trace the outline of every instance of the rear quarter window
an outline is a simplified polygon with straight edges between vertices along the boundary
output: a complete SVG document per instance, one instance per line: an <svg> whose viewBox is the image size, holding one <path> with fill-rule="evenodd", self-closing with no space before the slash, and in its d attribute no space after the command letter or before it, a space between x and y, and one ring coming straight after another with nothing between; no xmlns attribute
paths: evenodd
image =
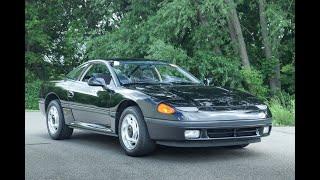
<svg viewBox="0 0 320 180"><path fill-rule="evenodd" d="M74 80L78 80L79 76L81 75L83 71L88 65L88 64L81 66L74 69L65 76L68 78Z"/></svg>

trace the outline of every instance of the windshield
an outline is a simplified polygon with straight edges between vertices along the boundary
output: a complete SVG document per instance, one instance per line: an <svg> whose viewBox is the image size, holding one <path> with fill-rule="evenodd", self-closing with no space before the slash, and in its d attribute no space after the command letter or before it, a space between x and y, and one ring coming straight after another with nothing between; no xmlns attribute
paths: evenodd
<svg viewBox="0 0 320 180"><path fill-rule="evenodd" d="M115 61L113 64L113 68L119 80L122 85L131 84L200 84L201 82L191 74L179 67L175 65L165 63L149 62L123 62Z"/></svg>

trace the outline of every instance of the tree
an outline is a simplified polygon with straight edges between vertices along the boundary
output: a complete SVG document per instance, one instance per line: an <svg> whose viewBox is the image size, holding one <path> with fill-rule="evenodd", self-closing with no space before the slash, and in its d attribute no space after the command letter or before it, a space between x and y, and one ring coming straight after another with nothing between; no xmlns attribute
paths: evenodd
<svg viewBox="0 0 320 180"><path fill-rule="evenodd" d="M265 12L265 7L266 3L265 0L259 0L259 8L260 22L262 38L264 47L265 55L267 60L271 60L273 59L272 50L271 46L269 42L268 30L268 26L266 17ZM272 92L275 93L276 91L281 89L280 74L280 66L279 61L277 61L274 68L273 73L275 75L271 75L270 79L269 80L270 87Z"/></svg>
<svg viewBox="0 0 320 180"><path fill-rule="evenodd" d="M294 9L295 1L289 0L265 0L254 1L250 0L195 0L129 0L120 1L108 0L94 0L86 1L80 0L58 1L30 0L26 2L25 41L25 48L26 80L31 82L37 79L45 80L58 78L61 74L65 74L74 67L89 59L104 59L112 57L139 57L154 58L173 62L189 70L197 77L212 76L216 85L242 89L265 96L265 86L269 86L272 93L277 89L294 94L294 60L295 54L294 43Z"/></svg>
<svg viewBox="0 0 320 180"><path fill-rule="evenodd" d="M225 0L229 7L229 14L228 18L230 29L231 38L233 39L232 41L234 42L234 37L237 37L238 48L240 56L241 56L242 64L244 67L250 69L250 64L247 52L246 46L243 35L241 27L237 13L236 9L236 5L233 0Z"/></svg>

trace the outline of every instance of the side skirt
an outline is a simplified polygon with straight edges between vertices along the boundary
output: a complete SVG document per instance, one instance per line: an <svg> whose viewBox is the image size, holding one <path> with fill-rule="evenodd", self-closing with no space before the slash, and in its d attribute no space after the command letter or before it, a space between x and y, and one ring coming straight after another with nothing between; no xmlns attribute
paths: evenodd
<svg viewBox="0 0 320 180"><path fill-rule="evenodd" d="M112 129L105 126L100 125L96 124L87 123L77 122L74 122L70 123L69 127L78 129L90 131L95 133L102 134L106 135L115 136L117 137L118 135L112 131Z"/></svg>

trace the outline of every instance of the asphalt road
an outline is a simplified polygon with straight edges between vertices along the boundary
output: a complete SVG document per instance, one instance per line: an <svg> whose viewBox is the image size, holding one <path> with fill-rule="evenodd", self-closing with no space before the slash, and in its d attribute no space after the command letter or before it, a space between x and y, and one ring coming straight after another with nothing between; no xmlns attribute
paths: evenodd
<svg viewBox="0 0 320 180"><path fill-rule="evenodd" d="M295 129L286 127L273 128L270 136L263 139L260 143L252 144L243 149L207 148L179 148L159 147L152 155L137 158L126 156L122 150L117 138L76 130L71 138L72 139L55 141L50 139L46 129L45 118L38 112L26 112L25 125L25 180L44 180L48 179L52 180L59 179L77 180L86 179L90 180L101 179L159 179L228 179L232 180L239 179L286 179L291 180L295 179Z"/></svg>

